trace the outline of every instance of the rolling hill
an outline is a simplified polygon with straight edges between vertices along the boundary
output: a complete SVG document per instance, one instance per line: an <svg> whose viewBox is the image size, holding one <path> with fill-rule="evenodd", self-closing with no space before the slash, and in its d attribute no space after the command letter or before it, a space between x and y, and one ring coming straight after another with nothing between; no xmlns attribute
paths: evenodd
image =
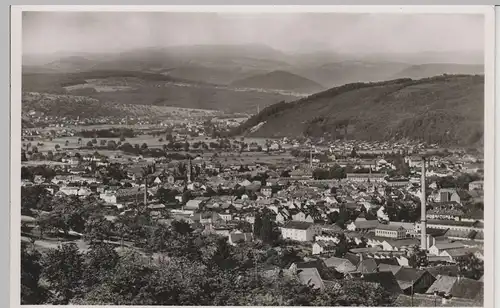
<svg viewBox="0 0 500 308"><path fill-rule="evenodd" d="M348 61L325 63L320 65L298 66L290 69L291 72L305 77L328 87L334 87L346 84L360 82L375 82L395 79L406 78L418 79L431 77L444 74L484 74L484 65L461 64L449 63L432 63L415 65L401 62L379 61L353 60Z"/></svg>
<svg viewBox="0 0 500 308"><path fill-rule="evenodd" d="M403 78L408 78L417 79L444 74L468 74L473 75L480 74L484 74L484 65L451 64L445 63L431 63L429 64L413 65L402 70L396 74L392 76L394 79Z"/></svg>
<svg viewBox="0 0 500 308"><path fill-rule="evenodd" d="M243 91L221 86L176 78L162 74L133 71L103 71L102 70L67 74L63 73L23 73L23 82L22 86L23 92L34 92L63 95L82 96L104 103L109 103L131 105L143 105L166 106L186 108L218 110L233 113L254 113L258 107L262 108L283 100L293 100L297 97L270 91L247 90Z"/></svg>
<svg viewBox="0 0 500 308"><path fill-rule="evenodd" d="M236 68L223 68L209 67L202 65L189 64L162 70L161 73L175 78L185 79L221 85L228 85L237 80L249 77L254 75L266 73L268 71L262 69L244 68L240 67Z"/></svg>
<svg viewBox="0 0 500 308"><path fill-rule="evenodd" d="M231 87L242 88L271 89L297 92L312 93L325 89L323 86L309 79L281 70L277 70L271 72L250 77L235 81L230 84Z"/></svg>
<svg viewBox="0 0 500 308"><path fill-rule="evenodd" d="M329 62L318 65L299 66L291 69L291 72L307 78L325 86L330 87L338 86L350 83L359 82L367 82L382 81L390 79L395 74L408 67L407 63L387 62L350 61L344 61L340 62Z"/></svg>
<svg viewBox="0 0 500 308"><path fill-rule="evenodd" d="M126 78L135 78L146 81L165 82L191 82L159 74L149 73L137 71L111 70L95 70L93 71L86 71L74 73L59 73L23 72L22 77L22 90L28 92L36 92L59 93L59 94L66 93L65 87L73 85L84 84L90 79Z"/></svg>
<svg viewBox="0 0 500 308"><path fill-rule="evenodd" d="M32 111L43 113L46 116L52 116L74 118L78 117L81 119L102 117L103 116L120 118L129 117L146 117L153 119L164 118L180 112L188 112L192 115L199 114L214 114L218 112L195 109L189 109L162 106L130 104L121 104L110 102L103 102L86 96L51 94L31 92L22 94L22 113L26 114ZM27 119L23 119L23 127L27 128L32 125Z"/></svg>
<svg viewBox="0 0 500 308"><path fill-rule="evenodd" d="M118 117L124 117L129 114L122 107L112 104L99 102L98 100L84 96L80 96L56 94L51 94L32 92L28 93L23 93L22 100L22 111L25 113L32 111L40 112L48 116L68 117L73 118L79 116L83 119L106 115L112 115Z"/></svg>
<svg viewBox="0 0 500 308"><path fill-rule="evenodd" d="M482 141L484 112L484 77L467 75L447 75L415 80L407 78L374 83L354 83L330 89L290 103L282 102L266 108L233 131L234 135L245 134L256 137L268 137L324 136L334 138L342 138L347 126L347 138L366 140L385 140L406 138L450 145L473 145ZM258 125L258 129L251 130Z"/></svg>

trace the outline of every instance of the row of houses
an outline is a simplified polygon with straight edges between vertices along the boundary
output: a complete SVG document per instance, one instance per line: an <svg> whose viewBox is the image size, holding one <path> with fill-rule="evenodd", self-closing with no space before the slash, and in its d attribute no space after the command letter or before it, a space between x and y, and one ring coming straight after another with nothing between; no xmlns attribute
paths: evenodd
<svg viewBox="0 0 500 308"><path fill-rule="evenodd" d="M339 283L326 277L325 269L332 269L344 275L344 279L363 280L363 281L378 284L388 292L399 297L396 303L403 302L408 297L421 299L432 298L434 302L431 306L444 305L455 302L464 303L468 306L482 305L484 288L484 282L462 277L458 274L457 267L442 266L425 269L418 269L399 265L391 259L364 259L362 255L348 253L345 258L328 257L328 258L309 259L303 262L297 262L293 264L286 271L287 275L296 277L301 283L323 290L329 285Z"/></svg>

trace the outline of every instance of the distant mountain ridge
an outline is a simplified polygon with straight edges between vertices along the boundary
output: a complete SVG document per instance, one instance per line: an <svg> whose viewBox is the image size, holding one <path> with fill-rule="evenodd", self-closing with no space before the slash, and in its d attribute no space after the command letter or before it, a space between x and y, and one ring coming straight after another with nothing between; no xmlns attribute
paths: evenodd
<svg viewBox="0 0 500 308"><path fill-rule="evenodd" d="M474 65L433 62L418 62L423 59L427 61L434 59L450 62L461 59L456 55L437 53L390 55L369 54L365 55L351 55L328 51L310 51L306 53L288 53L263 45L248 44L244 45L199 45L144 48L112 53L67 52L48 55L23 55L23 91L89 96L103 102L127 104L168 106L250 113L281 101L292 101L301 96L351 83L372 82L411 77L415 79L444 74L473 74L482 73L482 65ZM99 79L88 83L87 79Z"/></svg>
<svg viewBox="0 0 500 308"><path fill-rule="evenodd" d="M484 76L449 75L414 80L407 78L374 83L354 83L330 89L290 103L283 102L267 107L232 132L234 135L245 134L255 137L285 137L306 136L340 138L347 132L346 137L361 140L386 140L406 138L434 143L454 145L472 145L480 143L483 137L484 123Z"/></svg>
<svg viewBox="0 0 500 308"><path fill-rule="evenodd" d="M324 89L323 86L316 82L298 75L285 71L278 70L267 73L253 76L235 81L230 84L231 87L252 88L272 89L290 91L313 93Z"/></svg>
<svg viewBox="0 0 500 308"><path fill-rule="evenodd" d="M481 54L437 52L389 54L346 54L328 50L310 51L306 53L287 53L265 45L253 44L241 45L197 45L143 48L113 53L59 53L51 55L23 55L23 71L28 72L68 73L95 70L119 70L163 73L172 77L226 85L253 75L264 74L274 71L286 71L311 80L328 88L348 83L380 81L407 76L415 78L429 77L445 73L454 74L464 74L479 73L477 69L471 71L464 63L482 63ZM415 65L427 65L421 73L402 72Z"/></svg>

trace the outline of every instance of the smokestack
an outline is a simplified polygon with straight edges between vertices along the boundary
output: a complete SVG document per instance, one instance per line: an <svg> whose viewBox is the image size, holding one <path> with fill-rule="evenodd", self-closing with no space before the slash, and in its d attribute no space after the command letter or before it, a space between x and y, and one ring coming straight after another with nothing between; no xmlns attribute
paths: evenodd
<svg viewBox="0 0 500 308"><path fill-rule="evenodd" d="M147 206L148 200L148 179L146 176L145 181L145 185L144 200L144 205Z"/></svg>
<svg viewBox="0 0 500 308"><path fill-rule="evenodd" d="M310 167L312 173L313 167L313 157L312 148L311 146L310 153Z"/></svg>
<svg viewBox="0 0 500 308"><path fill-rule="evenodd" d="M426 224L426 191L425 178L426 174L425 165L425 159L426 158L422 157L421 179L421 249L426 250L427 250L427 245Z"/></svg>
<svg viewBox="0 0 500 308"><path fill-rule="evenodd" d="M190 183L192 182L192 169L191 158L189 158L187 172L187 182Z"/></svg>

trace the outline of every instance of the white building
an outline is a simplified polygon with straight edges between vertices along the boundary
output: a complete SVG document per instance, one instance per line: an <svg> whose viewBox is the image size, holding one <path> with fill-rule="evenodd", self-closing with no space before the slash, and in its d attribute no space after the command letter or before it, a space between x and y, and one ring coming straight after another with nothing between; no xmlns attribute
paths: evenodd
<svg viewBox="0 0 500 308"><path fill-rule="evenodd" d="M484 181L474 181L469 183L469 191L476 190L483 190L484 185Z"/></svg>
<svg viewBox="0 0 500 308"><path fill-rule="evenodd" d="M311 216L304 213L304 212L301 211L294 215L292 215L292 220L295 221L299 221L313 223L314 221L314 220Z"/></svg>
<svg viewBox="0 0 500 308"><path fill-rule="evenodd" d="M330 252L332 252L335 250L336 244L332 241L318 241L314 243L312 247L312 254L315 255L322 254Z"/></svg>
<svg viewBox="0 0 500 308"><path fill-rule="evenodd" d="M281 229L282 237L285 239L289 239L297 241L313 241L315 235L320 234L321 230L322 230L321 226L312 223L299 221L288 221L284 226L279 229Z"/></svg>
<svg viewBox="0 0 500 308"><path fill-rule="evenodd" d="M385 213L385 208L386 207L382 206L377 210L377 218L384 221L389 221L389 218L386 212Z"/></svg>
<svg viewBox="0 0 500 308"><path fill-rule="evenodd" d="M225 221L231 221L232 219L233 218L231 213L219 213L220 218Z"/></svg>
<svg viewBox="0 0 500 308"><path fill-rule="evenodd" d="M401 226L393 225L387 224L389 225L380 224L375 230L375 235L380 237L384 237L396 239L402 239L406 238L407 230Z"/></svg>
<svg viewBox="0 0 500 308"><path fill-rule="evenodd" d="M61 187L59 191L67 195L86 196L90 195L92 193L90 189L89 188L81 187L72 187L66 186L68 187Z"/></svg>
<svg viewBox="0 0 500 308"><path fill-rule="evenodd" d="M198 209L207 202L209 198L203 197L199 197L188 201L184 207L184 209Z"/></svg>
<svg viewBox="0 0 500 308"><path fill-rule="evenodd" d="M463 243L457 242L443 242L441 243L436 243L431 247L429 249L429 254L437 256L440 256L444 251L452 249L464 248L465 247Z"/></svg>

